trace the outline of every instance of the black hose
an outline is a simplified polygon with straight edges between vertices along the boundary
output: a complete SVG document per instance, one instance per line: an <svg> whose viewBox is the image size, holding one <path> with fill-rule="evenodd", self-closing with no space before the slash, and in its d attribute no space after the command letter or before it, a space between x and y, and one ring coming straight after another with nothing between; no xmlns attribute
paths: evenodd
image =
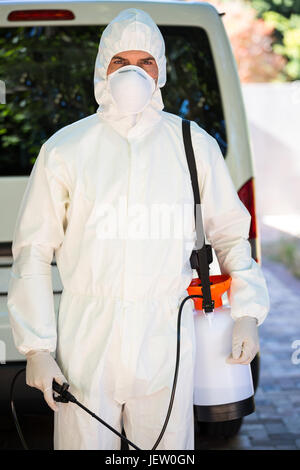
<svg viewBox="0 0 300 470"><path fill-rule="evenodd" d="M178 313L177 324L177 346L175 366L174 376L170 400L165 420L161 431L154 445L151 450L155 450L159 444L166 430L170 417L174 401L178 376L180 360L180 340L181 318L183 306L186 301L192 298L203 298L203 296L194 294L184 298L180 305ZM79 402L77 400L71 393L67 391L67 388L62 388L61 396L66 398L65 402L71 401L76 404L106 427L116 434L129 445L138 450L142 450L112 427ZM10 399L12 412L17 431L18 433L24 449L28 451L28 447L22 433L17 417L14 404L13 395L15 383L19 374L25 370L25 368L18 371L12 382L10 392ZM53 389L58 393L60 393L58 386L60 384L56 384Z"/></svg>
<svg viewBox="0 0 300 470"><path fill-rule="evenodd" d="M19 375L24 372L27 368L21 368L15 375L12 381L10 389L10 402L12 414L16 428L22 444L24 450L29 450L29 449L25 440L18 420L16 411L14 403L14 389L16 381Z"/></svg>
<svg viewBox="0 0 300 470"><path fill-rule="evenodd" d="M178 313L177 324L177 346L176 359L174 376L172 390L168 409L165 421L163 427L159 436L152 449L150 450L155 450L160 442L165 432L170 416L173 405L176 389L180 360L180 339L181 317L182 311L184 303L189 299L194 298L203 298L203 295L190 295L183 299L180 305Z"/></svg>

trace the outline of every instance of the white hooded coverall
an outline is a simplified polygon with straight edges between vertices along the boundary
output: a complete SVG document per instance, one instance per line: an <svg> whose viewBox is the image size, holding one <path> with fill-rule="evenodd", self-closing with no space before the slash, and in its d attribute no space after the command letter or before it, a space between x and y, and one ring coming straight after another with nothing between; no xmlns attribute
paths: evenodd
<svg viewBox="0 0 300 470"><path fill-rule="evenodd" d="M180 301L188 295L187 290L193 276L189 260L195 238L192 188L182 138L182 119L164 111L160 88L166 83L166 63L163 37L150 16L141 10L129 9L123 11L107 26L101 38L95 68L95 94L99 107L96 113L62 128L49 138L42 146L31 173L18 215L12 244L13 262L8 293L8 308L16 346L22 355L38 348L56 352L56 359L70 385L70 390L83 404L120 431L123 422L127 437L142 449L151 449L159 434L167 412L174 372L176 349L176 324ZM228 273L233 277L229 297L233 319L246 315L256 317L261 325L269 311L269 299L264 277L258 264L253 260L248 239L250 215L238 197L216 139L192 121L191 132L197 166L205 233L216 252L222 273ZM159 72L158 85L148 106L136 116L121 116L107 91L106 70L111 59L116 53L129 50L148 51L156 60ZM195 351L193 304L191 299L185 305L182 317L181 356L178 381L173 409L167 429L158 449L194 449L193 412L193 374ZM54 449L120 449L120 439L78 407L70 403L59 405L59 411L55 413ZM142 227L140 238L130 237L124 228L134 222L138 206L150 210L159 204L189 204L192 208L184 236L149 236L150 230L145 234L148 218ZM63 286L57 321L55 317L51 273L53 253L56 259ZM118 219L118 234L108 232Z"/></svg>

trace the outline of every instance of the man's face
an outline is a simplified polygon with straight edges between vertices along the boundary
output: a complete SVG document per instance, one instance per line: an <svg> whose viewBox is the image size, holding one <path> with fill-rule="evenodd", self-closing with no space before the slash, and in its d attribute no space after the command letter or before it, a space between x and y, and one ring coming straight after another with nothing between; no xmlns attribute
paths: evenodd
<svg viewBox="0 0 300 470"><path fill-rule="evenodd" d="M132 50L130 51L121 52L113 56L107 69L107 75L126 65L134 65L138 66L142 68L154 79L157 85L158 73L158 67L154 57L150 54L146 52L138 50Z"/></svg>

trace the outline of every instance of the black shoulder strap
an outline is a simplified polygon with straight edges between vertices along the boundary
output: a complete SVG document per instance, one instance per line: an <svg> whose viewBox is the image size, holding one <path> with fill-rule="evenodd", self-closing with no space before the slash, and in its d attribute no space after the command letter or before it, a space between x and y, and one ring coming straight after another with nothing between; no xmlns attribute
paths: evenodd
<svg viewBox="0 0 300 470"><path fill-rule="evenodd" d="M197 170L191 138L190 121L182 118L182 129L186 155L191 178L194 196L195 212L195 220L196 218L196 205L201 203L200 197L200 193L198 183Z"/></svg>
<svg viewBox="0 0 300 470"><path fill-rule="evenodd" d="M190 259L192 269L196 269L199 277L201 281L203 298L203 308L205 312L211 312L214 308L214 302L211 298L210 282L209 275L208 248L211 248L210 245L206 245L205 242L204 230L201 211L201 204L198 180L197 170L191 136L190 121L182 118L182 129L184 145L191 179L194 196L194 209L196 233L196 248L192 253Z"/></svg>

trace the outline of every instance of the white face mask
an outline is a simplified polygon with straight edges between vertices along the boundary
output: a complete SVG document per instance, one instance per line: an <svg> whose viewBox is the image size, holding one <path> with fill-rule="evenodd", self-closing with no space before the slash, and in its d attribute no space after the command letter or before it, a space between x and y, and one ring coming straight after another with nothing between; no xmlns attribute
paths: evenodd
<svg viewBox="0 0 300 470"><path fill-rule="evenodd" d="M121 113L128 115L139 113L144 110L151 100L151 99L156 87L155 80L146 72L140 67L133 65L130 65L121 67L113 73L109 74L107 78L108 82L108 88L115 103Z"/></svg>

